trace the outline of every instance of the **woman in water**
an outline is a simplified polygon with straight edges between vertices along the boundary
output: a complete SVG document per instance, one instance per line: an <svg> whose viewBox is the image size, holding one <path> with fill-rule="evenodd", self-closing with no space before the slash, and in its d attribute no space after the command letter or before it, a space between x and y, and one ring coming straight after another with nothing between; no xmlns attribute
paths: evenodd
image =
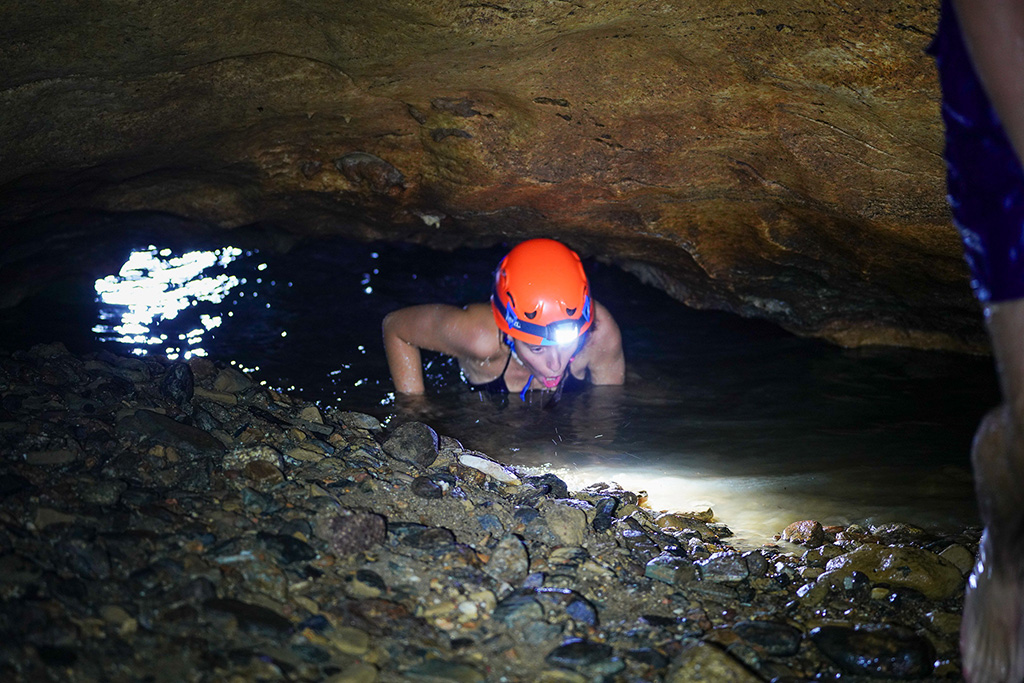
<svg viewBox="0 0 1024 683"><path fill-rule="evenodd" d="M606 308L591 298L587 279L578 255L559 242L548 239L534 239L519 244L507 254L496 269L490 302L471 304L461 308L442 304L427 304L400 309L387 315L382 323L385 351L396 392L412 395L424 393L424 376L420 352L423 348L456 358L468 383L478 389L519 394L524 400L528 391L558 391L569 385L586 381L601 385L618 385L624 382L624 359L619 328Z"/></svg>

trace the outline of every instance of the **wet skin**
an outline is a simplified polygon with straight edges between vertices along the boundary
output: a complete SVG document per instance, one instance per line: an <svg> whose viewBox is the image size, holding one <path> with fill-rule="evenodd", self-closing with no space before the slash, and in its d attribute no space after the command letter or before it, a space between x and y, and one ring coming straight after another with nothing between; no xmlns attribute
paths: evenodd
<svg viewBox="0 0 1024 683"><path fill-rule="evenodd" d="M490 304L472 304L462 308L437 304L408 307L388 314L383 322L382 329L388 363L397 394L416 395L425 392L420 349L428 349L456 358L467 380L473 384L484 384L504 375L507 388L512 392L522 392L530 376L534 376L531 387L535 389L554 389L568 368L576 377L597 385L622 385L625 369L620 331L611 314L599 303L594 301L594 320L583 347L576 351L576 343L547 346L529 344L513 339L514 354L511 362L505 336L497 327Z"/></svg>
<svg viewBox="0 0 1024 683"><path fill-rule="evenodd" d="M543 388L549 390L556 388L569 368L569 364L578 347L575 341L569 344L544 346L528 344L519 340L515 340L513 361L522 365L534 379L533 388ZM521 379L517 377L518 373L513 370L511 378L506 370L506 382L512 391L517 390L513 384L518 385L521 391L529 377Z"/></svg>
<svg viewBox="0 0 1024 683"><path fill-rule="evenodd" d="M961 648L965 678L973 683L1006 683L1024 681L1024 343L1024 299L989 305L986 316L1005 402L987 415L977 432L971 453L979 508L985 528L976 564L968 582L961 628Z"/></svg>

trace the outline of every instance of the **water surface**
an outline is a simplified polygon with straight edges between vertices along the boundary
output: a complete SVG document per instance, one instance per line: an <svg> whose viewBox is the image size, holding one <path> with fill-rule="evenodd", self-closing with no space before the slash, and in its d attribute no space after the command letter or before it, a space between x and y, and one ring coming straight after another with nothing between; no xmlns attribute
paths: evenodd
<svg viewBox="0 0 1024 683"><path fill-rule="evenodd" d="M59 339L78 352L99 348L180 358L203 354L252 371L259 380L305 399L394 420L415 417L502 462L554 469L576 487L609 479L635 490L647 490L653 508L683 510L711 507L743 543L761 543L795 520L811 518L827 523L904 521L948 530L977 523L967 454L974 427L998 396L991 359L896 349L844 350L819 341L797 338L769 324L724 313L692 310L611 265L585 261L595 297L609 308L621 326L628 368L626 385L521 402L518 397L498 397L467 391L452 360L427 354L428 399L417 406L394 400L380 339L380 319L391 309L427 301L460 304L487 300L490 273L507 248L442 252L406 245L366 244L331 238L300 243L286 252L221 244L162 241L155 233L104 244L105 259L120 264L99 277L57 281L15 309L0 312L0 332L12 347Z"/></svg>

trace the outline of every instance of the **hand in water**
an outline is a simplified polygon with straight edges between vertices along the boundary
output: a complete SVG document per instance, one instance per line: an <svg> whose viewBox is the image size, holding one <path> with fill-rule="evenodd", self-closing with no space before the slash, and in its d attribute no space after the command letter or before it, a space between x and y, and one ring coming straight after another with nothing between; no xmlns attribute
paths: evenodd
<svg viewBox="0 0 1024 683"><path fill-rule="evenodd" d="M976 433L972 455L980 510L985 527L977 560L966 590L961 634L964 677L975 683L1015 683L1024 680L1024 568L1021 563L1024 553L1024 423L1015 419L1010 407L1004 404L988 414Z"/></svg>
<svg viewBox="0 0 1024 683"><path fill-rule="evenodd" d="M396 393L393 406L396 414L402 421L427 421L438 413L439 409L431 403L427 396L423 394L412 394Z"/></svg>

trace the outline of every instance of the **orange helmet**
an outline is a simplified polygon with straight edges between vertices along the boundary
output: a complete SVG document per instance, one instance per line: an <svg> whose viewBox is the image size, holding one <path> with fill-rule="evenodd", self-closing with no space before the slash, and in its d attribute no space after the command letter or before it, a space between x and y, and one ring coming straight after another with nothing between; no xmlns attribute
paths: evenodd
<svg viewBox="0 0 1024 683"><path fill-rule="evenodd" d="M580 339L592 324L592 302L589 295L588 283L579 255L564 245L552 239L532 239L517 245L503 258L496 271L491 302L495 320L500 330L517 339L531 344L546 345L566 344Z"/></svg>

